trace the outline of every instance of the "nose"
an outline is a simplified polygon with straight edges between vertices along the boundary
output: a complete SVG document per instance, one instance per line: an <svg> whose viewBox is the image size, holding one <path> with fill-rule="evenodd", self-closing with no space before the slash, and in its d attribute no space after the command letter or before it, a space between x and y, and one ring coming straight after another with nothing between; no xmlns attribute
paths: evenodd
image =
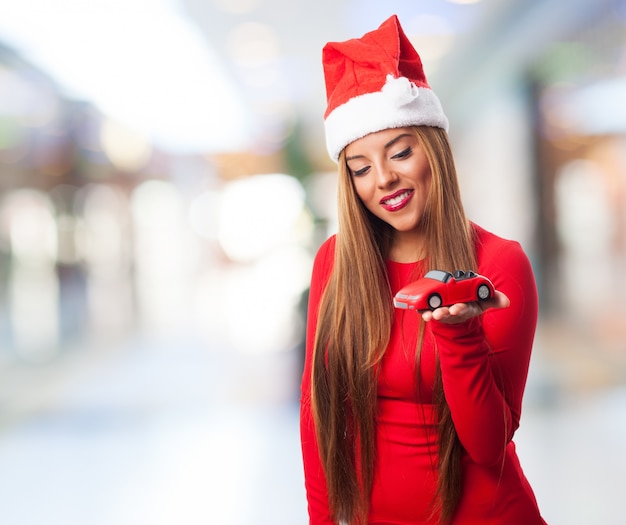
<svg viewBox="0 0 626 525"><path fill-rule="evenodd" d="M382 164L377 167L377 184L379 188L383 189L391 187L399 180L396 172L388 166L384 164Z"/></svg>

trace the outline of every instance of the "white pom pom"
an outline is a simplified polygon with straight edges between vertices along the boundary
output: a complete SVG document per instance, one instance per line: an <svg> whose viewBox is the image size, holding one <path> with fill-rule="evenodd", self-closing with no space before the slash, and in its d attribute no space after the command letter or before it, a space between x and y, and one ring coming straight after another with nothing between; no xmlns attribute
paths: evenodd
<svg viewBox="0 0 626 525"><path fill-rule="evenodd" d="M382 92L385 96L394 106L398 107L403 106L411 102L420 95L417 87L414 83L409 81L406 77L395 78L391 75L387 75L385 84L382 89Z"/></svg>

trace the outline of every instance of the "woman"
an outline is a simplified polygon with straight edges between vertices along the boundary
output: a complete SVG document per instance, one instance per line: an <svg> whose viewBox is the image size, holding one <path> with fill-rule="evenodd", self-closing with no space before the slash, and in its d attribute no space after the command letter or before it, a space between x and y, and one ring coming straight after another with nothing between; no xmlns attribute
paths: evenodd
<svg viewBox="0 0 626 525"><path fill-rule="evenodd" d="M325 123L328 151L339 167L339 230L322 245L315 259L310 294L305 368L302 382L301 433L310 524L487 524L525 525L544 524L531 489L520 467L512 437L519 423L522 400L537 319L537 292L530 264L518 243L500 238L465 219L454 164L447 137L447 118L426 80L419 57L393 15L377 29L359 39L325 45L323 57L328 102ZM420 314L393 308L393 294L431 269L474 270L490 278L498 291L485 303L456 304Z"/></svg>

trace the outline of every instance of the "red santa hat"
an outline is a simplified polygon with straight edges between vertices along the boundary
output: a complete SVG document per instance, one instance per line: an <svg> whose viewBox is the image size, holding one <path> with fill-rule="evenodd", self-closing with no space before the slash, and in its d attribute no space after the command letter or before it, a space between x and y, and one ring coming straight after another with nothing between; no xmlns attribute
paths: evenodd
<svg viewBox="0 0 626 525"><path fill-rule="evenodd" d="M448 122L438 98L427 83L420 57L401 28L398 18L393 15L372 32L366 33L363 37L341 42L329 42L323 48L323 62L328 106L324 115L327 149L332 159L336 161L344 147L367 134L385 129L417 125L424 125L448 129Z"/></svg>

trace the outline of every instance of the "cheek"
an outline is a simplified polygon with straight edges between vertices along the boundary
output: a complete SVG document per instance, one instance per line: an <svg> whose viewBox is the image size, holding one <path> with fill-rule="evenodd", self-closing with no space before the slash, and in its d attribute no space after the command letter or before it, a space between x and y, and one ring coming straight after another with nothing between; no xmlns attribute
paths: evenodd
<svg viewBox="0 0 626 525"><path fill-rule="evenodd" d="M419 177L421 184L428 188L430 188L431 181L432 179L432 173L430 168L427 164L423 166L422 166L419 172L420 173L420 177Z"/></svg>
<svg viewBox="0 0 626 525"><path fill-rule="evenodd" d="M366 203L370 197L372 192L372 185L368 183L368 177L360 177L353 180L353 186L356 194L360 199L362 201Z"/></svg>

